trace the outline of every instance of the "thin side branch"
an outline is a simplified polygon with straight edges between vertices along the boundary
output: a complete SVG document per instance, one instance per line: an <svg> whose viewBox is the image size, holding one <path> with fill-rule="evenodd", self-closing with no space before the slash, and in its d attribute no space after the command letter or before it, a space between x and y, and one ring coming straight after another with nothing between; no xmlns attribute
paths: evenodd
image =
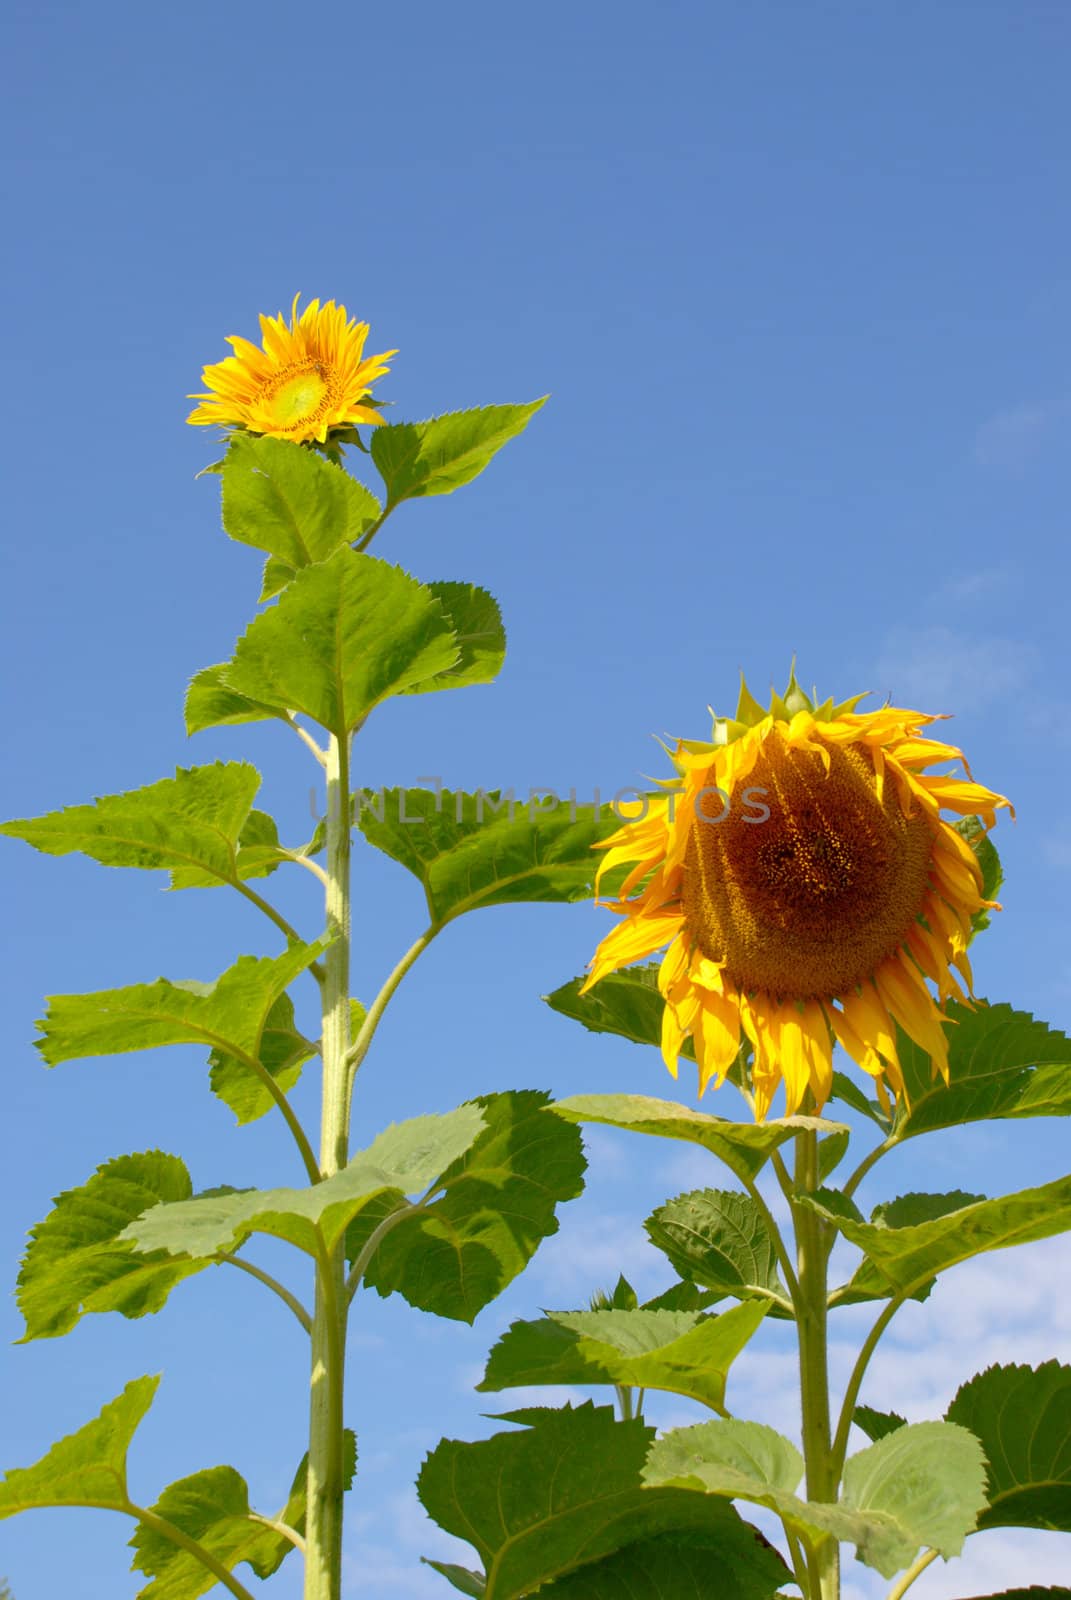
<svg viewBox="0 0 1071 1600"><path fill-rule="evenodd" d="M316 877L325 888L329 881L327 874L320 864L310 857L304 855L298 850L293 851L285 850L280 853L292 863L303 867Z"/></svg>
<svg viewBox="0 0 1071 1600"><path fill-rule="evenodd" d="M311 1334L312 1322L310 1314L297 1297L270 1274L254 1264L230 1253L219 1256L219 1263L231 1265L240 1269L264 1284L274 1292L290 1309L306 1332Z"/></svg>
<svg viewBox="0 0 1071 1600"><path fill-rule="evenodd" d="M423 1209L429 1199L440 1186L438 1177L417 1201L402 1207L383 1218L366 1241L355 1262L347 1279L345 1289L345 1301L349 1304L361 1283L363 1276L381 1241L399 1222Z"/></svg>
<svg viewBox="0 0 1071 1600"><path fill-rule="evenodd" d="M844 1464L854 1409L869 1362L882 1335L896 1313L904 1303L910 1292L902 1290L893 1296L877 1318L860 1350L848 1382L832 1446L832 1458L834 1470L838 1480Z"/></svg>
<svg viewBox="0 0 1071 1600"><path fill-rule="evenodd" d="M290 1542L303 1555L305 1551L305 1540L297 1531L281 1520L267 1517L254 1512L249 1512L250 1519L271 1529Z"/></svg>
<svg viewBox="0 0 1071 1600"><path fill-rule="evenodd" d="M863 1159L844 1185L842 1191L846 1197L852 1197L855 1191L863 1179L880 1158L895 1146L896 1141L886 1139L869 1152L867 1156Z"/></svg>
<svg viewBox="0 0 1071 1600"><path fill-rule="evenodd" d="M310 734L298 723L294 712L288 711L285 717L286 722L306 745L322 767L326 768L327 762L327 753Z"/></svg>
<svg viewBox="0 0 1071 1600"><path fill-rule="evenodd" d="M365 551L381 528L393 509L394 505L388 504L382 511L380 516L366 533L352 547L359 553Z"/></svg>
<svg viewBox="0 0 1071 1600"><path fill-rule="evenodd" d="M404 977L440 930L440 925L434 923L420 936L403 956L385 981L368 1012L347 1056L349 1075L347 1087L347 1105L352 1091L354 1078L367 1052L384 1013L393 995Z"/></svg>
<svg viewBox="0 0 1071 1600"><path fill-rule="evenodd" d="M304 942L296 929L265 899L249 887L248 883L236 881L232 886L268 917L290 942L300 944ZM317 981L323 983L324 969L320 962L314 961L307 970L315 977Z"/></svg>

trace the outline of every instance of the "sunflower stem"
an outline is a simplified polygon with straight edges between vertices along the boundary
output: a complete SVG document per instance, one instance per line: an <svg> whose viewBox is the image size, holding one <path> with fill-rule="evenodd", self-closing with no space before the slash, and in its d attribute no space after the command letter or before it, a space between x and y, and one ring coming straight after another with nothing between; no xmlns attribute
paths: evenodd
<svg viewBox="0 0 1071 1600"><path fill-rule="evenodd" d="M808 1499L817 1503L831 1503L837 1499L838 1479L832 1448L828 1372L827 1323L827 1277L829 1246L825 1236L827 1226L813 1210L796 1202L793 1207L797 1252L797 1321L802 1413L802 1434ZM810 1546L808 1564L810 1583L809 1600L840 1600L839 1547L835 1538L819 1538ZM806 1129L795 1137L795 1187L797 1195L812 1194L819 1184L817 1133Z"/></svg>
<svg viewBox="0 0 1071 1600"><path fill-rule="evenodd" d="M340 1600L344 1482L344 1436L343 1419L344 1359L347 1311L344 1240L331 1249L322 1249L317 1260L315 1301L311 1334L310 1428L307 1490L308 1498L304 1600ZM348 1075L351 926L349 768L349 740L345 733L331 736L327 752L327 881L325 899L327 933L333 940L325 955L321 986L323 1079L320 1162L321 1177L328 1178L345 1166L348 1159Z"/></svg>

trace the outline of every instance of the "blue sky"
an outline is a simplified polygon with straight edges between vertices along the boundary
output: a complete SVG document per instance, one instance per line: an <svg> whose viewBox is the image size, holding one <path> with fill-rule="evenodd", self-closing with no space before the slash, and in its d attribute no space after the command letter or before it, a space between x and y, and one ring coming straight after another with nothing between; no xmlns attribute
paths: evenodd
<svg viewBox="0 0 1071 1600"><path fill-rule="evenodd" d="M1071 733L1065 691L1071 273L1066 198L1068 10L1045 0L883 4L418 5L321 13L268 3L78 6L17 0L5 21L8 371L1 398L10 536L5 592L6 814L31 815L223 756L255 760L285 839L305 838L314 768L296 741L272 726L184 737L180 700L188 676L224 655L255 609L259 562L220 534L210 435L182 423L202 367L297 293L338 298L372 326L370 349L400 348L384 392L399 419L552 393L530 430L469 490L399 512L378 550L426 578L466 578L493 589L504 609L511 653L494 688L386 706L359 737L356 771L371 786L438 774L450 785L615 789L659 768L652 732L703 736L708 703L731 708L740 667L761 691L798 655L801 678L841 697L862 689L949 713L981 781L1015 797L1020 821L998 830L1010 882L975 964L981 993L1066 1021L1071 981L1064 940L1071 857L1065 800ZM42 996L168 977L211 979L242 951L275 952L272 929L218 891L162 897L160 879L6 847L6 898L19 920L3 976L8 1153L0 1180L0 1257L11 1280L26 1229L106 1157L158 1146L184 1154L199 1185L296 1180L286 1136L265 1122L240 1131L209 1094L197 1052L178 1050L42 1069L29 1043ZM415 1562L448 1544L423 1526L409 1487L428 1447L489 1428L472 1387L488 1346L511 1318L580 1305L624 1263L648 1293L665 1283L638 1225L665 1195L720 1176L639 1140L593 1137L591 1186L525 1276L469 1330L370 1297L356 1313L349 1399L363 1466L349 1514L352 1595L429 1597L447 1587ZM0 1364L3 1464L28 1463L140 1372L167 1374L134 1456L140 1493L219 1460L234 1462L266 1509L281 1500L303 1444L305 1358L298 1332L253 1283L198 1277L155 1319L87 1319L67 1340L6 1349ZM653 1054L585 1034L542 1008L537 997L583 967L605 922L582 906L485 911L449 931L410 978L361 1076L355 1120L361 1143L386 1122L505 1086L674 1092ZM912 1308L887 1367L902 1408L935 1415L961 1380L993 1359L1071 1358L1067 1248L1058 1241L961 1269L931 1306ZM3 1524L0 1559L19 1600L51 1600L77 1572L79 1600L134 1594L118 1518L56 1511ZM986 1126L901 1154L872 1180L872 1199L911 1188L1015 1188L1065 1171L1063 1125ZM357 991L367 996L420 928L420 891L399 869L360 853ZM962 1572L933 1568L913 1591L929 1600L1067 1572L1071 1538L985 1535ZM736 1407L789 1424L785 1357L772 1347L742 1367ZM311 879L287 891L295 919L316 927ZM879 1593L865 1569L852 1567L853 1600ZM264 1593L297 1596L297 1573L284 1572ZM7 1341L22 1329L10 1300L0 1315Z"/></svg>

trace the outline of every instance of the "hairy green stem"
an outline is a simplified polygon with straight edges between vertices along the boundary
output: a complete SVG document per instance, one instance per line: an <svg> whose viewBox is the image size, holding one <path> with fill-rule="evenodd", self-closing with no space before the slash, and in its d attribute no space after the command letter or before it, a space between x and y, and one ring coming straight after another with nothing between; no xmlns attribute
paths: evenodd
<svg viewBox="0 0 1071 1600"><path fill-rule="evenodd" d="M832 1452L828 1374L827 1322L827 1271L829 1252L824 1221L808 1206L797 1203L794 1208L797 1255L798 1303L797 1322L802 1408L802 1430L808 1499L819 1504L836 1501L839 1481ZM817 1538L809 1548L810 1600L840 1600L839 1547L835 1538ZM811 1194L818 1186L818 1145L815 1130L804 1130L796 1136L795 1188L798 1194Z"/></svg>
<svg viewBox="0 0 1071 1600"><path fill-rule="evenodd" d="M842 1191L846 1197L852 1197L862 1180L881 1157L894 1147L894 1141L887 1139L871 1150L854 1171L844 1185Z"/></svg>
<svg viewBox="0 0 1071 1600"><path fill-rule="evenodd" d="M344 1240L330 1250L321 1250L317 1262L315 1304L312 1329L307 1525L304 1600L340 1600L344 1482L344 1441L343 1408L346 1316ZM348 1113L351 922L350 871L349 738L344 734L331 736L327 754L326 866L328 882L325 894L327 934L333 940L324 957L321 989L323 1078L320 1173L326 1179L343 1168L348 1160Z"/></svg>

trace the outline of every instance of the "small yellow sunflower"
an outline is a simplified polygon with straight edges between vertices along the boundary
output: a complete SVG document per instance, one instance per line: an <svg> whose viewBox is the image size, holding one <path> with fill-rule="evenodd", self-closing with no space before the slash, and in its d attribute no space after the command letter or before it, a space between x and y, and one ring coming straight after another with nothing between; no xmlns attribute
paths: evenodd
<svg viewBox="0 0 1071 1600"><path fill-rule="evenodd" d="M661 964L664 1060L675 1077L682 1039L692 1036L702 1094L712 1079L720 1086L746 1038L754 1051L751 1085L757 1119L762 1120L782 1079L790 1115L810 1092L819 1110L831 1093L834 1039L875 1080L879 1097L888 1105L885 1082L903 1094L895 1024L931 1056L936 1071L949 1075L941 1005L951 994L967 1000L972 982L966 951L972 916L983 906L981 873L971 847L940 811L977 816L988 830L1007 799L967 779L928 772L929 767L964 761L961 751L921 734L938 717L895 707L858 713L860 699L817 705L801 691L794 678L766 712L743 686L735 719L715 719L712 744L681 741L672 757L680 778L606 842L598 877L621 863L634 864L611 907L624 919L597 948L586 989L608 973L669 945Z"/></svg>
<svg viewBox="0 0 1071 1600"><path fill-rule="evenodd" d="M298 317L298 295L294 298L289 327L281 313L274 318L261 316L262 349L235 335L227 339L236 354L202 370L208 392L189 396L202 402L186 419L190 424L240 427L252 433L292 440L325 442L329 431L362 423L377 425L384 420L371 403L371 384L389 370L386 363L396 350L361 359L370 325L348 319L345 306L313 300Z"/></svg>

